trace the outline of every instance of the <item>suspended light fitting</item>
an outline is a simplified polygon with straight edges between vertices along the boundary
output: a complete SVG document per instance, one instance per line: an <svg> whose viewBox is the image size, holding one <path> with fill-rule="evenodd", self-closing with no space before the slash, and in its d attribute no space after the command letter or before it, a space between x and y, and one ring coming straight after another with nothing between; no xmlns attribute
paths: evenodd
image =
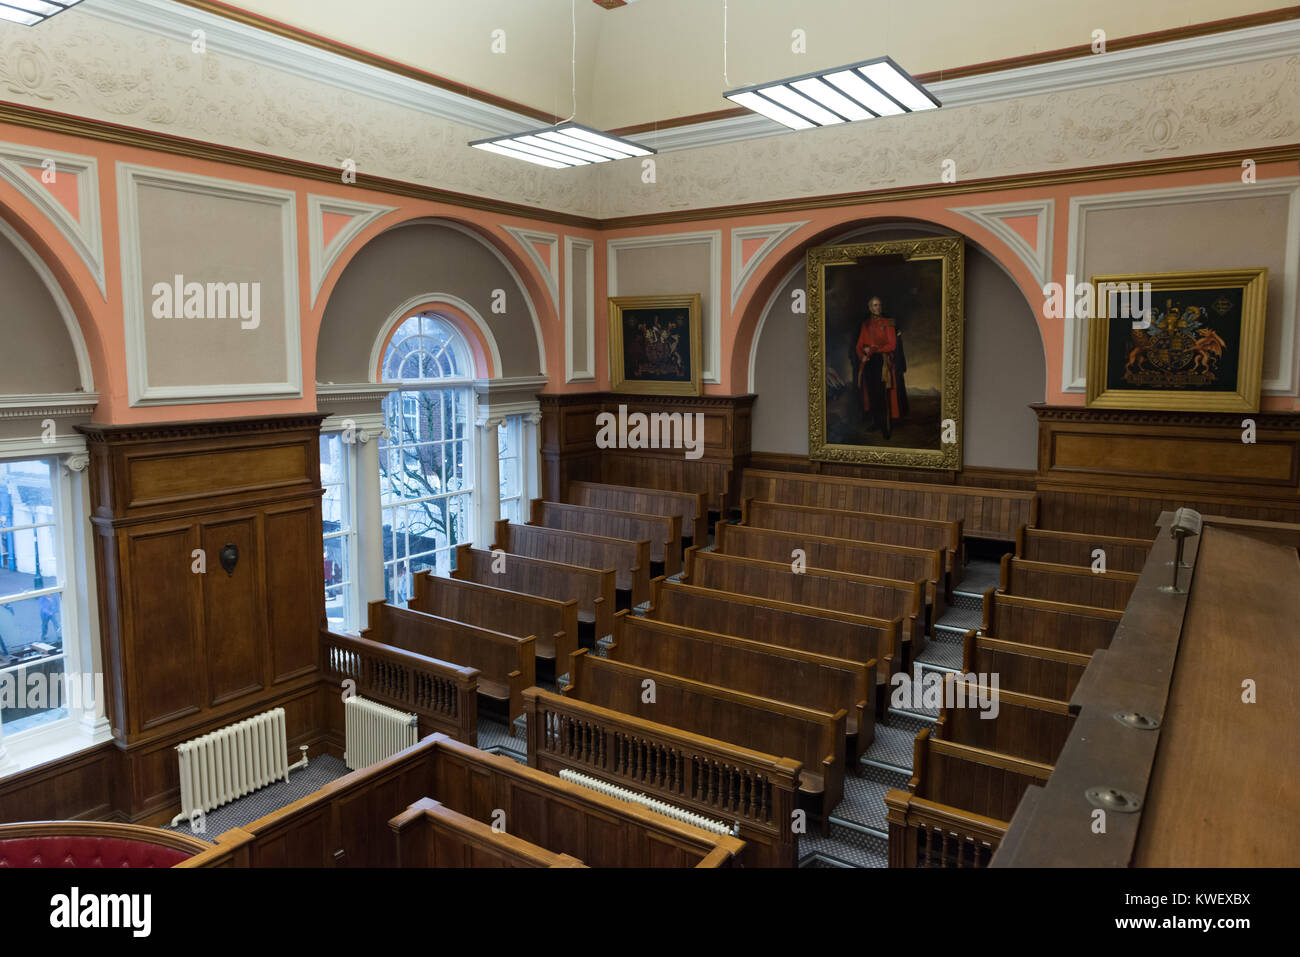
<svg viewBox="0 0 1300 957"><path fill-rule="evenodd" d="M571 122L517 134L473 141L470 146L555 169L594 164L636 156L652 156L656 151L627 140Z"/></svg>
<svg viewBox="0 0 1300 957"><path fill-rule="evenodd" d="M36 25L77 4L81 0L0 0L0 20L31 26Z"/></svg>
<svg viewBox="0 0 1300 957"><path fill-rule="evenodd" d="M793 129L798 130L933 109L941 106L941 102L890 58L886 56L864 62L725 92L724 97L737 104Z"/></svg>

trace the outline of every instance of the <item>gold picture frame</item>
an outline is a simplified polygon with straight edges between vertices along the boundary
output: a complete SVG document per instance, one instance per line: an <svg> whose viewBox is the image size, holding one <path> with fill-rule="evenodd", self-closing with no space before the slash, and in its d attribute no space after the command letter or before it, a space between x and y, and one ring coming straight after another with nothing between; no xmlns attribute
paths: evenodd
<svg viewBox="0 0 1300 957"><path fill-rule="evenodd" d="M1092 276L1090 282L1096 319L1089 320L1086 394L1088 407L1146 410L1248 412L1259 411L1268 275L1266 267L1245 269ZM1151 318L1141 318L1137 306L1144 301L1146 283L1150 285ZM1203 383L1207 388L1186 388Z"/></svg>
<svg viewBox="0 0 1300 957"><path fill-rule="evenodd" d="M809 458L820 461L914 468L959 469L962 463L964 292L964 239L954 236L815 247L806 256L809 420ZM870 410L872 386L862 384L878 373L885 358L869 373L871 358L862 356L863 337L878 323L888 323L890 348L897 346L886 373L892 386L882 394L888 407ZM875 316L871 302L888 298L900 302L904 315ZM836 302L828 302L828 270L850 269L830 276ZM907 366L910 360L917 389L907 385ZM879 423L880 440L871 435L870 417ZM910 359L902 347L903 341L913 342ZM857 346L847 345L859 327ZM828 348L828 325L833 339Z"/></svg>
<svg viewBox="0 0 1300 957"><path fill-rule="evenodd" d="M632 394L697 396L701 394L702 372L702 299L699 293L692 294L613 297L609 299L609 338L611 391ZM683 345L689 355L682 355Z"/></svg>

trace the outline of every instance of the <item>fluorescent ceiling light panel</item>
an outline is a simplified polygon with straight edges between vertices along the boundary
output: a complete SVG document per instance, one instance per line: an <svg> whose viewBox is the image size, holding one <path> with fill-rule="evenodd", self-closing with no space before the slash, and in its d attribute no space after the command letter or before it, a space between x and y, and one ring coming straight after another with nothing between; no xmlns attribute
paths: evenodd
<svg viewBox="0 0 1300 957"><path fill-rule="evenodd" d="M794 129L802 129L934 109L941 105L937 99L889 57L880 58L723 93L725 98Z"/></svg>
<svg viewBox="0 0 1300 957"><path fill-rule="evenodd" d="M0 0L0 20L33 26L77 4L81 0Z"/></svg>
<svg viewBox="0 0 1300 957"><path fill-rule="evenodd" d="M556 126L517 134L473 141L470 146L555 168L562 168L600 163L637 156L652 155L655 151L621 138L589 129L574 123L564 123Z"/></svg>

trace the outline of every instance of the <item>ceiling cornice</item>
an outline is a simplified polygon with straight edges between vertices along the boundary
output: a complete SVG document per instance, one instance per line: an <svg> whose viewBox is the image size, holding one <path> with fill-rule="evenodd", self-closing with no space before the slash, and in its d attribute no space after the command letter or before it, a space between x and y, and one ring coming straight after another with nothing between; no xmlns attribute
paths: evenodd
<svg viewBox="0 0 1300 957"><path fill-rule="evenodd" d="M712 219L781 214L845 206L981 193L1013 189L1041 188L1073 183L1240 167L1242 155L1232 152L1135 161L1106 165L966 180L955 184L935 184L793 198L720 207L705 207L603 219L583 217L396 180L368 176L357 184L367 190L594 231L614 230ZM0 123L170 154L336 184L338 169L304 162L0 101ZM1258 167L1277 162L1300 162L1300 143L1248 150Z"/></svg>
<svg viewBox="0 0 1300 957"><path fill-rule="evenodd" d="M195 26L205 30L208 49L495 134L514 133L562 118L215 0L116 0L111 4L85 5L79 12L187 43ZM1241 63L1294 52L1300 45L1300 5L1272 11L1109 40L1105 54L1093 54L1087 44L917 75L948 108ZM712 112L610 129L615 135L630 136L661 152L711 146L789 132L784 126L740 108L727 108Z"/></svg>

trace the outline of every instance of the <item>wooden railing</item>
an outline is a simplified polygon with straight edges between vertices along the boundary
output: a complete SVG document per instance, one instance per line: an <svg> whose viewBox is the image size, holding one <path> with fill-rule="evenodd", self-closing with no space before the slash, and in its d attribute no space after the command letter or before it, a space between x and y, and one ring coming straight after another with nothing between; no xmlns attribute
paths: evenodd
<svg viewBox="0 0 1300 957"><path fill-rule="evenodd" d="M469 744L477 744L477 700L478 670L435 659L362 638L324 632L321 641L321 669L323 680L336 682L342 690L345 682L352 682L344 689L394 708L415 713L419 719L421 736L438 731Z"/></svg>
<svg viewBox="0 0 1300 957"><path fill-rule="evenodd" d="M554 853L459 813L430 798L422 798L387 823L397 837L397 867L486 867L579 868L587 866L567 854Z"/></svg>
<svg viewBox="0 0 1300 957"><path fill-rule="evenodd" d="M888 792L885 798L889 831L889 867L943 867L976 868L986 867L1006 832L1006 823L927 800L896 788Z"/></svg>
<svg viewBox="0 0 1300 957"><path fill-rule="evenodd" d="M752 852L748 863L766 866L797 866L797 837L792 826L800 762L768 755L533 688L524 693L528 725L529 765L555 773L564 768L582 771L728 824L735 822Z"/></svg>

